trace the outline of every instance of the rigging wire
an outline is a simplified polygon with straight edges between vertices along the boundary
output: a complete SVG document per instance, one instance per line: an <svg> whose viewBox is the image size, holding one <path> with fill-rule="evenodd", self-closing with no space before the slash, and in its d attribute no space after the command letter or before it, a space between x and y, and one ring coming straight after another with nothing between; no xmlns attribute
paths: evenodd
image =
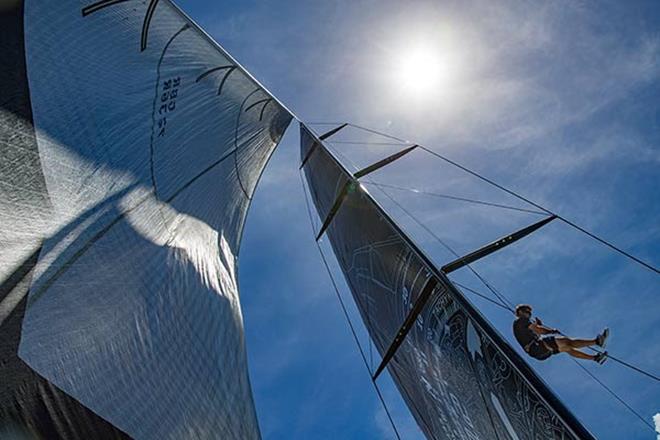
<svg viewBox="0 0 660 440"><path fill-rule="evenodd" d="M315 239L315 243L332 284L334 290L339 301L340 305L358 349L364 364L369 374L370 378L372 377L372 372L369 366L367 359L349 315L334 278L324 253L319 243ZM377 383L372 379L372 383L382 406L387 416L397 440L401 440L400 435L386 403ZM302 172L299 173L308 214L310 221L310 226L314 236L314 224L309 201L302 174Z"/></svg>
<svg viewBox="0 0 660 440"><path fill-rule="evenodd" d="M365 145L388 146L402 146L413 145L408 143L392 142L381 142L359 141L326 141L335 144L342 144L361 145Z"/></svg>
<svg viewBox="0 0 660 440"><path fill-rule="evenodd" d="M419 226L429 234L457 258L461 258L459 254L427 226L413 215L413 214L394 198L386 191L381 188L378 189L384 194ZM473 268L471 264L465 265L486 287L502 304L504 304L507 309L513 313L514 309L510 300L496 289L488 282Z"/></svg>
<svg viewBox="0 0 660 440"><path fill-rule="evenodd" d="M436 240L451 253L457 258L461 258L459 254L435 233L396 200L386 191L376 185L374 185L389 199L405 213L416 223ZM483 283L485 287L489 289L493 295L497 297L500 301L506 305L507 309L513 313L514 311L513 306L510 300L491 285L469 264L465 266L475 275L475 277ZM339 151L332 149L332 151L340 156L345 160L355 169L359 169L352 160ZM371 179L364 179L365 182L369 184L375 184Z"/></svg>
<svg viewBox="0 0 660 440"><path fill-rule="evenodd" d="M528 203L537 208L542 210L550 215L555 215L560 220L569 226L583 233L633 261L659 274L660 274L660 269L655 267L604 239L587 230L562 216L550 210L491 180L478 173L471 170L424 146L420 146L421 149L434 156L439 158L493 186L519 199Z"/></svg>
<svg viewBox="0 0 660 440"><path fill-rule="evenodd" d="M510 311L510 309L504 304L498 301L496 301L486 295L483 294L473 289L455 281L456 280L452 280L454 284L458 286L463 290L465 290L471 293L504 309L508 311Z"/></svg>
<svg viewBox="0 0 660 440"><path fill-rule="evenodd" d="M629 411L655 432L655 428L638 412L603 382L599 379L578 361L572 358L570 359L610 394L618 401ZM660 382L660 378L639 368L613 356L608 353L607 357L625 366L635 370ZM505 306L490 298L486 295L468 287L454 281L454 284L470 292L503 308L507 308ZM588 347L593 351L600 353L601 351L592 347ZM563 336L566 336L562 333Z"/></svg>
<svg viewBox="0 0 660 440"><path fill-rule="evenodd" d="M660 377L658 377L658 376L643 370L642 369L631 364L627 362L613 356L608 353L607 357L619 363L624 366L636 371L656 381L660 382ZM600 351L592 348L592 350L599 352Z"/></svg>
<svg viewBox="0 0 660 440"><path fill-rule="evenodd" d="M418 144L418 147L429 154L438 158L487 183L492 186L497 188L541 210L550 215L556 216L560 221L595 240L608 247L618 253L644 267L660 275L660 269L657 268L606 240L591 232L562 216L525 197L470 169L427 147ZM396 137L380 131L368 128L352 123L347 124L352 127L404 143L410 143L409 141Z"/></svg>
<svg viewBox="0 0 660 440"><path fill-rule="evenodd" d="M540 205L459 164L422 145L418 146L425 151L500 189L529 204L543 211L523 210L530 213L555 215L559 219L582 232L652 270L659 272L657 269L609 243ZM414 221L455 256L459 258L459 255L422 222L406 209L388 193L382 189L385 187L455 199L509 209L520 209L513 206L493 204L476 200L459 198L442 194L430 193L418 190L386 184L365 179L366 182L377 187L396 205ZM512 312L514 311L508 298L496 290L469 265L467 266L501 302L497 302L467 287L455 282L459 286ZM608 357L618 363L650 378L660 382L660 377L613 356L608 353ZM348 122L349 126L376 134L402 142L409 143L409 142L382 132L353 124ZM589 348L596 352L601 352L597 349ZM352 163L345 155L341 154L345 158Z"/></svg>
<svg viewBox="0 0 660 440"><path fill-rule="evenodd" d="M578 366L611 395L623 405L646 425L655 433L655 428L633 408L625 401L620 397L610 388L598 378L584 366L577 361L578 360L573 359L576 365Z"/></svg>
<svg viewBox="0 0 660 440"><path fill-rule="evenodd" d="M357 129L358 129L385 137L394 140L407 144L411 144L411 142L382 132L365 127L351 123L348 123L348 125Z"/></svg>
<svg viewBox="0 0 660 440"><path fill-rule="evenodd" d="M533 206L547 214L555 216L566 224L594 239L635 262L659 274L660 270L592 233L550 210L479 174L426 147L420 145L419 148L434 156L495 187ZM473 273L501 302L497 302L474 290L460 284L454 283L461 287L499 306L512 312L514 311L508 298L497 291L469 265L468 267ZM458 257L457 253L382 188L384 185L365 179L369 183L375 186L421 227L430 234L442 245L453 254ZM649 423L633 408L597 377L573 358L576 364L585 371L588 375L645 424L655 432L654 427ZM637 367L608 354L608 357L624 366L636 371L660 382L660 378ZM405 143L409 143L408 141L374 130L354 124L348 122L349 126ZM600 351L592 348L596 352Z"/></svg>
<svg viewBox="0 0 660 440"><path fill-rule="evenodd" d="M372 185L388 188L420 194L460 201L505 209L541 215L546 215L546 213L540 211L517 207L509 205L495 203L474 199L453 196L446 194L431 192L422 190L383 183L381 182L369 181Z"/></svg>
<svg viewBox="0 0 660 440"><path fill-rule="evenodd" d="M660 383L660 377L652 373L646 371L640 368L614 356L609 354L609 351L606 356L613 361L618 363L626 367L636 371L639 373L644 375ZM590 350L596 353L602 353L605 351L592 347L586 347ZM568 336L561 332L558 333L563 336L568 337Z"/></svg>
<svg viewBox="0 0 660 440"><path fill-rule="evenodd" d="M502 302L495 301L487 296L459 283L454 281L454 284L456 284L462 288L480 297L491 302L500 307L513 312L514 310L509 306L510 302L504 295L500 293L495 295ZM657 376L631 364L616 357L608 354L608 357L614 361L619 363L624 366L636 371L656 381L660 382L660 377ZM383 191L384 194L391 200L419 225L422 227L442 244L449 249L447 245L441 240L427 227L412 214L391 197L387 192ZM596 352L600 352L601 351L590 347L590 349ZM490 285L484 280L483 280L485 285ZM501 299L506 298L506 303ZM475 275L480 276L474 271Z"/></svg>
<svg viewBox="0 0 660 440"><path fill-rule="evenodd" d="M508 310L513 313L514 311L505 295L499 293L495 293L495 290L490 288L493 287L475 271L472 272L491 290L500 301L500 302L492 300L485 295L467 287L455 282L454 283L467 290L503 308ZM442 240L420 221L416 219L414 215L404 208L386 192L382 192L398 206L419 225L422 227L441 243L444 246L452 251ZM651 373L645 371L640 368L608 354L609 358L648 377L660 382L660 378ZM628 404L624 402L625 406L633 411L636 416L639 417L641 416L631 408ZM592 348L592 350L598 352L600 351ZM618 400L622 401L622 399L616 396Z"/></svg>

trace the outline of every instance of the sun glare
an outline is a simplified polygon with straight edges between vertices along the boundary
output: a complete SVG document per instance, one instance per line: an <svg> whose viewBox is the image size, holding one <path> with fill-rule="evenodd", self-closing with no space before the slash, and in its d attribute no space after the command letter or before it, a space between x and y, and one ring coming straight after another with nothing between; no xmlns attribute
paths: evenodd
<svg viewBox="0 0 660 440"><path fill-rule="evenodd" d="M434 94L443 86L447 79L448 68L447 61L436 51L429 47L419 46L404 52L404 54L401 58L397 78L406 91L412 93L419 95L428 94Z"/></svg>

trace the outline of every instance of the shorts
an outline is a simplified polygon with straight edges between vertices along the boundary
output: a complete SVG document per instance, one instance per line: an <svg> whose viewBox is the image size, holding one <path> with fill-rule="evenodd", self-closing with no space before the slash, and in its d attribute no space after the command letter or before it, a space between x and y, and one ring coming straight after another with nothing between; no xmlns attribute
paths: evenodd
<svg viewBox="0 0 660 440"><path fill-rule="evenodd" d="M559 349L554 336L547 336L534 343L529 347L528 354L534 358L538 360L544 360L555 354L559 353Z"/></svg>

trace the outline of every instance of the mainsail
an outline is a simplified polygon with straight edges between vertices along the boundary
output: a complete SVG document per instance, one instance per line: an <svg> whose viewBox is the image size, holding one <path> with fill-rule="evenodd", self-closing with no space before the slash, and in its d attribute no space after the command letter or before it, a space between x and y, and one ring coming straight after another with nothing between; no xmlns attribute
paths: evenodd
<svg viewBox="0 0 660 440"><path fill-rule="evenodd" d="M439 270L390 218L360 184L329 151L312 131L301 124L301 160L312 199L368 332L380 354L385 355L418 298L427 294L429 299L387 367L420 428L428 438L473 440L480 439L516 440L593 439L591 435L452 283L443 271Z"/></svg>
<svg viewBox="0 0 660 440"><path fill-rule="evenodd" d="M236 275L236 260L247 209L261 172L292 118L289 112L169 0L95 0L5 1L0 9L0 267L0 434L48 438L136 437L141 438L259 438L259 432L249 383Z"/></svg>

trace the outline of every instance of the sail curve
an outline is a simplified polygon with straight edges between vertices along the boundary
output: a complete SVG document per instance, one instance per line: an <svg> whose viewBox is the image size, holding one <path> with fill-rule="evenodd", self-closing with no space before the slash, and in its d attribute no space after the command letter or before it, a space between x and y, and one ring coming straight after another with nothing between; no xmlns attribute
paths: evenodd
<svg viewBox="0 0 660 440"><path fill-rule="evenodd" d="M25 0L0 10L3 45L0 49L0 197L0 378L0 428L43 438L260 438L249 381L237 280L237 257L247 210L260 175L291 120L291 114L241 66L170 1ZM245 103L250 94L269 102L245 112ZM217 65L229 68L198 79Z"/></svg>

